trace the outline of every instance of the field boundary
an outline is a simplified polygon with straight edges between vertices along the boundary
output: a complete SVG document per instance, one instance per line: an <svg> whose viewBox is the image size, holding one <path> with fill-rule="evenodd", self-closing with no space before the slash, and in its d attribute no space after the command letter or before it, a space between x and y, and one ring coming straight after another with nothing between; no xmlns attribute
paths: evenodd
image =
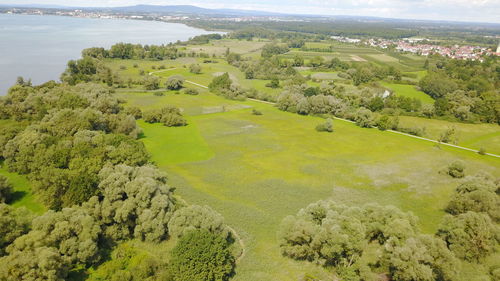
<svg viewBox="0 0 500 281"><path fill-rule="evenodd" d="M480 153L480 151L478 150L473 149L456 145L442 142L435 140L430 139L409 134L393 130L386 130L389 132L396 134L403 135L409 137L426 141L459 149L467 151L476 153ZM260 100L251 98L246 98L249 100L253 101L267 104L271 105L275 105L276 103L265 101ZM206 89L208 89L208 87L188 80L186 80L186 82L200 87ZM356 123L353 121L337 117L333 117L335 119L351 123ZM491 157L500 158L500 155L495 154L491 153L484 153L484 155L491 156Z"/></svg>

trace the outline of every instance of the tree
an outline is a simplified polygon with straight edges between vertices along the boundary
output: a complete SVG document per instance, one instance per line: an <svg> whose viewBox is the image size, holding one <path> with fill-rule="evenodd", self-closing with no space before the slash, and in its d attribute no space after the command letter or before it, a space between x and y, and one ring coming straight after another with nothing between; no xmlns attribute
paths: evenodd
<svg viewBox="0 0 500 281"><path fill-rule="evenodd" d="M175 76L170 76L167 80L165 84L166 88L170 90L178 90L182 88L185 80L183 76L179 75L173 75Z"/></svg>
<svg viewBox="0 0 500 281"><path fill-rule="evenodd" d="M159 81L158 77L151 75L149 75L144 78L143 83L146 90L155 90L159 89Z"/></svg>
<svg viewBox="0 0 500 281"><path fill-rule="evenodd" d="M384 248L384 259L388 266L393 280L410 281L432 281L436 280L451 281L457 280L458 276L458 270L460 263L453 254L448 249L445 243L439 239L429 235L420 235L420 236L408 238L404 243L397 242L393 240L387 242Z"/></svg>
<svg viewBox="0 0 500 281"><path fill-rule="evenodd" d="M209 85L209 90L212 92L217 93L223 90L229 90L232 84L232 82L230 78L228 73L227 72L219 76L216 76Z"/></svg>
<svg viewBox="0 0 500 281"><path fill-rule="evenodd" d="M492 222L488 215L470 211L456 216L446 215L443 220L438 230L437 235L445 241L452 252L459 258L472 262L476 262L487 256L495 251L495 247L498 243L499 231L498 226Z"/></svg>
<svg viewBox="0 0 500 281"><path fill-rule="evenodd" d="M456 189L451 199L446 208L447 212L453 215L457 215L465 213L469 211L480 212L488 214L495 222L500 222L500 196L497 191L497 188L493 181L487 177L476 176L466 178L466 181L460 184Z"/></svg>
<svg viewBox="0 0 500 281"><path fill-rule="evenodd" d="M191 64L189 67L189 71L192 73L196 74L200 74L202 71L202 69L200 65L198 64Z"/></svg>
<svg viewBox="0 0 500 281"><path fill-rule="evenodd" d="M13 188L12 186L6 177L2 175L0 175L0 203L8 203L11 199Z"/></svg>
<svg viewBox="0 0 500 281"><path fill-rule="evenodd" d="M5 249L17 238L27 233L31 228L31 221L33 216L27 209L23 208L17 208L4 204L0 204L0 224L3 228L0 228L0 257L5 254Z"/></svg>
<svg viewBox="0 0 500 281"><path fill-rule="evenodd" d="M177 244L172 251L170 263L171 271L174 280L179 281L205 280L208 281L228 280L233 273L235 260L230 251L228 243L225 239L218 235L205 230L197 230L189 232L180 238Z"/></svg>
<svg viewBox="0 0 500 281"><path fill-rule="evenodd" d="M93 196L84 206L94 218L98 218L103 229L105 237L112 241L118 241L133 238L151 242L159 242L167 238L168 230L167 225L175 209L175 204L172 195L172 190L166 183L166 176L155 167L150 165L138 167L132 167L124 165L105 166L99 174L100 181L99 186L100 196Z"/></svg>
<svg viewBox="0 0 500 281"><path fill-rule="evenodd" d="M229 238L230 232L224 222L224 220L222 216L207 206L190 205L190 206L179 209L174 214L168 224L169 232L172 237L181 237L194 230L206 230L212 233L219 235L225 239Z"/></svg>
<svg viewBox="0 0 500 281"><path fill-rule="evenodd" d="M17 251L7 256L0 258L0 280L39 280L62 281L66 280L69 268L57 250L51 247L41 246L25 251Z"/></svg>
<svg viewBox="0 0 500 281"><path fill-rule="evenodd" d="M355 121L358 126L365 128L369 128L373 126L375 121L375 118L373 114L369 109L362 107L357 110L355 117Z"/></svg>

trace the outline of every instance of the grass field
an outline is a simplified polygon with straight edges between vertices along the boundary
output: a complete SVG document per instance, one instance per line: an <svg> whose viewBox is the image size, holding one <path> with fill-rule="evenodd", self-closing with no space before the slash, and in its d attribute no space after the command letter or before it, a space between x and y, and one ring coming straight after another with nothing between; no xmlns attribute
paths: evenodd
<svg viewBox="0 0 500 281"><path fill-rule="evenodd" d="M381 85L392 90L396 95L404 96L412 98L416 98L420 100L423 104L432 104L434 103L434 99L428 95L423 92L416 89L414 85L407 85L384 82L381 82Z"/></svg>
<svg viewBox="0 0 500 281"><path fill-rule="evenodd" d="M458 140L458 145L478 150L482 148L488 152L500 155L500 131L498 125L494 124L469 124L452 122L441 120L404 116L400 116L400 124L405 127L425 127L426 131L426 136L433 139L438 139L441 134L450 127L454 127L456 131L456 137Z"/></svg>
<svg viewBox="0 0 500 281"><path fill-rule="evenodd" d="M324 280L330 280L332 275L314 264L295 261L282 257L276 239L276 232L282 219L317 200L331 198L343 203L356 204L371 202L395 205L406 211L413 211L420 219L420 226L424 232L431 233L436 230L451 192L460 181L440 173L449 163L458 159L463 160L467 167L466 173L488 172L500 176L500 160L424 141L373 129L362 129L348 122L334 121L334 134L318 133L313 128L324 119L281 112L271 105L250 101L242 102L226 100L198 87L201 92L197 97L166 91L164 96L157 96L152 93L120 91L119 97L145 110L169 104L179 106L189 122L187 127L173 128L139 122L144 132L142 139L151 154L154 162L168 173L170 183L181 197L192 204L209 205L223 215L228 223L242 237L246 247L246 254L237 267L235 280L300 280L306 273ZM217 73L229 72L232 79L240 85L275 95L282 90L265 87L267 80L247 80L241 71L221 60L217 63L204 64L201 59L184 59L163 62L169 70L155 73L164 81L171 75L180 74L188 80L207 86ZM456 125L460 145L478 149L484 147L488 152L499 153L500 139L497 125L451 124L443 121L401 116L401 125L426 127L429 138L435 138L450 125ZM304 53L307 59L317 55L327 58L335 56L351 61L354 56L382 65L392 64L418 79L426 73L416 66L423 63L420 57L398 56L356 46L335 45L333 53L292 51L281 57L292 57L297 53ZM432 99L412 86L384 83L386 87L393 89L396 94L419 98L424 103L433 103ZM303 69L300 73L322 79L338 79L335 72L319 72ZM190 74L185 66L195 62L200 63L203 69L201 74ZM262 116L251 115L252 107L264 112ZM117 70L121 61L109 61ZM313 87L321 84L309 81ZM139 68L152 68L141 64Z"/></svg>
<svg viewBox="0 0 500 281"><path fill-rule="evenodd" d="M40 214L45 213L46 209L41 203L37 202L36 198L33 194L31 190L31 184L25 176L14 173L8 172L4 166L0 162L0 174L8 178L9 182L13 185L14 189L13 199L11 205L18 207L25 207L35 213Z"/></svg>
<svg viewBox="0 0 500 281"><path fill-rule="evenodd" d="M458 158L466 162L468 174L484 171L500 176L500 160L489 157L445 147L440 148L426 142L372 129L362 129L350 123L338 121L334 122L335 132L331 134L315 132L314 127L323 119L282 112L270 105L249 101L234 102L235 109L231 111L188 116L189 126L182 128L169 128L158 125L140 124L144 131L143 140L158 166L168 172L170 182L184 199L193 204L207 204L223 214L226 220L243 238L248 252L238 265L235 280L297 280L307 273L328 280L328 273L314 265L290 260L281 256L276 240L276 232L282 219L317 200L331 198L346 203L360 204L367 202L376 202L395 205L405 210L413 212L421 218L421 228L428 233L435 231L450 193L459 182L438 172ZM199 102L188 95L168 95L160 98L162 104L175 104L182 107L186 112L195 112ZM212 103L227 104L228 100L207 93L204 97ZM142 101L134 93L129 100L132 104L141 105ZM255 117L248 106L259 109L264 115ZM127 99L129 94L123 93L121 97Z"/></svg>

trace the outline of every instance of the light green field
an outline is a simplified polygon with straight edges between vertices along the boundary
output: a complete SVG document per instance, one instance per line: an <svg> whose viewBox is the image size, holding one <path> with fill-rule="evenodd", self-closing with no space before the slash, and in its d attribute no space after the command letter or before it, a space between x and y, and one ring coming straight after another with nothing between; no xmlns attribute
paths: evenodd
<svg viewBox="0 0 500 281"><path fill-rule="evenodd" d="M391 56L384 54L372 54L368 56L378 61L385 62L396 62L399 60Z"/></svg>
<svg viewBox="0 0 500 281"><path fill-rule="evenodd" d="M432 104L434 103L434 99L428 95L423 92L416 89L414 85L407 85L384 82L381 82L382 86L386 87L392 90L397 95L404 96L412 98L416 98L420 100L423 104Z"/></svg>
<svg viewBox="0 0 500 281"><path fill-rule="evenodd" d="M405 127L425 127L427 137L437 140L441 134L450 127L454 127L456 130L456 136L458 139L458 145L478 150L482 148L488 152L500 155L500 127L495 124L469 124L452 122L441 120L404 116L400 116L400 124Z"/></svg>
<svg viewBox="0 0 500 281"><path fill-rule="evenodd" d="M36 199L31 190L31 184L25 176L14 173L8 172L2 164L0 167L0 174L8 178L9 182L13 185L14 189L13 199L10 205L17 207L25 207L30 210L37 214L41 214L45 212L46 208L40 203Z"/></svg>
<svg viewBox="0 0 500 281"><path fill-rule="evenodd" d="M241 107L235 110L211 114L199 114L188 117L189 126L181 128L169 128L159 125L140 124L144 131L143 140L156 163L168 173L171 185L177 187L178 194L192 204L207 204L223 214L226 220L243 238L247 252L237 267L234 280L299 280L306 272L328 281L329 273L314 265L291 260L281 256L276 240L276 232L281 219L320 199L330 198L346 203L360 204L367 202L396 205L404 210L411 211L421 218L421 228L426 232L433 232L438 225L450 193L459 182L438 172L453 160L460 159L466 162L468 174L484 171L500 176L500 160L446 147L439 148L427 142L373 129L362 129L350 123L339 121L334 121L335 133L329 134L316 132L314 128L323 119L282 112L270 105L248 101L240 104L254 107L263 112L262 116L251 115L251 108ZM166 96L164 101L182 106L185 112L192 112L198 105L186 95ZM213 95L209 102L224 104L229 101ZM138 104L137 98L132 95L131 102ZM121 94L126 99L128 94Z"/></svg>
<svg viewBox="0 0 500 281"><path fill-rule="evenodd" d="M218 56L224 55L227 49L233 52L244 55L249 54L256 52L260 52L261 48L269 41L258 41L256 40L252 41L242 40L226 39L221 40L216 40L209 43L208 44L188 46L186 49L191 51L198 52L203 52L212 55L214 54Z"/></svg>

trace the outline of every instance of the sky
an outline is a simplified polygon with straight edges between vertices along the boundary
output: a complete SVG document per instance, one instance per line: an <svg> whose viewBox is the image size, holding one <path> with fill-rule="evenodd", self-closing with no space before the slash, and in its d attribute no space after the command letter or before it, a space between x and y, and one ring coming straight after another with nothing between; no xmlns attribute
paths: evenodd
<svg viewBox="0 0 500 281"><path fill-rule="evenodd" d="M390 18L442 20L483 22L500 23L500 0L354 0L350 1L342 0L227 0L178 0L174 1L162 0L46 0L39 1L19 0L0 0L0 4L27 4L38 3L60 5L103 7L125 6L141 4L164 5L193 5L206 8L221 8L255 10L297 14L343 15L366 16L372 16Z"/></svg>

